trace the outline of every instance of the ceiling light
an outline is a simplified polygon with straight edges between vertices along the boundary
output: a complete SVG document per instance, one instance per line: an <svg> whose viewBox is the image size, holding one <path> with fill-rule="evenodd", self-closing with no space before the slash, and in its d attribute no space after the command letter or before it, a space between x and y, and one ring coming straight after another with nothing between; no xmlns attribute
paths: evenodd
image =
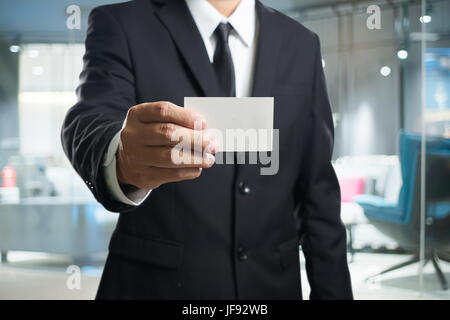
<svg viewBox="0 0 450 320"><path fill-rule="evenodd" d="M420 22L426 24L430 22L431 22L432 19L430 15L425 15L423 16L422 16L419 18Z"/></svg>
<svg viewBox="0 0 450 320"><path fill-rule="evenodd" d="M380 70L380 74L386 77L386 76L390 75L391 71L390 67L386 66L383 66Z"/></svg>
<svg viewBox="0 0 450 320"><path fill-rule="evenodd" d="M402 49L397 52L397 57L402 60L403 60L407 59L408 55L408 52L406 50Z"/></svg>
<svg viewBox="0 0 450 320"><path fill-rule="evenodd" d="M18 45L11 45L9 48L10 52L14 53L18 53L20 50L20 46Z"/></svg>

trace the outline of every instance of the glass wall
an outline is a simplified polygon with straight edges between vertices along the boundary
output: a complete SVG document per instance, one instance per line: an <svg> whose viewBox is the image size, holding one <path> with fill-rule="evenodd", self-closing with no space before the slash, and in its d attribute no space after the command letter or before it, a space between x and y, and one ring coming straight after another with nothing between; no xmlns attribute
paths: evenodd
<svg viewBox="0 0 450 320"><path fill-rule="evenodd" d="M60 293L68 294L67 298L94 298L110 237L118 216L107 212L98 204L85 184L73 169L63 152L60 140L61 125L67 111L76 101L76 89L83 63L84 45L88 14L94 6L103 4L108 1L55 1L51 0L33 1L0 1L0 237L1 262L0 267L0 299L35 298L61 298ZM70 290L65 281L68 275L81 270L84 286L81 290Z"/></svg>
<svg viewBox="0 0 450 320"><path fill-rule="evenodd" d="M450 37L448 17L450 13L450 5L447 1L422 1L421 11L422 31L421 45L422 55L421 76L422 138L422 145L420 162L421 168L421 233L421 255L422 263L421 268L420 285L422 292L426 292L429 287L430 277L438 277L441 288L448 289L450 280L445 271L446 266L450 261L449 247L450 239L450 102Z"/></svg>
<svg viewBox="0 0 450 320"><path fill-rule="evenodd" d="M335 3L318 1L302 3L283 10L320 35L322 46L323 62L335 123L334 165L341 185L342 201L341 214L349 234L349 258L356 298L449 298L446 282L449 277L448 254L449 250L450 220L449 147L448 99L449 91L448 81L449 71L448 59L450 24L446 21L450 8L450 1L368 1Z"/></svg>

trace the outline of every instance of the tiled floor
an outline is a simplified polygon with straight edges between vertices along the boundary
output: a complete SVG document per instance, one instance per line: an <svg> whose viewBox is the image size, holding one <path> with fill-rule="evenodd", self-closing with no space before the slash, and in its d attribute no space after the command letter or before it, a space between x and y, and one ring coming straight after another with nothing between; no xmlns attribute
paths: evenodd
<svg viewBox="0 0 450 320"><path fill-rule="evenodd" d="M0 265L0 299L94 299L101 273L101 263L96 266L82 268L81 285L80 289L69 290L66 283L70 275L65 272L71 262L63 257L41 254L13 253L9 255L10 263ZM419 278L417 274L418 265L414 265L384 276L376 281L367 283L365 277L387 267L403 261L409 258L409 256L380 254L357 253L350 267L353 283L354 294L356 299L450 299L450 290L445 292L441 290L440 286L431 264L425 266L424 283L424 291L419 294ZM304 269L304 264L302 258L302 277L304 296L308 296L309 290ZM447 278L450 282L450 264L442 263L442 267L446 274Z"/></svg>

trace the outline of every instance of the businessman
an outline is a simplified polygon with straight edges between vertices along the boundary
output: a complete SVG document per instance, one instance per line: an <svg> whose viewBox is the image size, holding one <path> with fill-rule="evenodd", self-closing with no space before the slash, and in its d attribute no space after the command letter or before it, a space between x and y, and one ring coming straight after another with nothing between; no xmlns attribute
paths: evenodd
<svg viewBox="0 0 450 320"><path fill-rule="evenodd" d="M62 130L62 141L66 154L97 200L108 210L121 213L109 246L109 252L97 294L97 299L301 299L299 244L304 252L312 299L352 299L352 292L346 257L346 235L340 216L340 195L338 183L330 161L333 147L333 124L325 84L318 36L299 23L255 0L136 0L131 2L98 7L90 13L81 83L77 90L78 101L68 112ZM260 164L215 164L215 155L219 150L213 139L203 134L201 142L202 153L192 152L192 161L178 164L171 157L175 142L171 138L175 131L191 137L208 126L207 119L182 107L184 96L274 97L274 127L279 129L279 172L275 175L260 175Z"/></svg>

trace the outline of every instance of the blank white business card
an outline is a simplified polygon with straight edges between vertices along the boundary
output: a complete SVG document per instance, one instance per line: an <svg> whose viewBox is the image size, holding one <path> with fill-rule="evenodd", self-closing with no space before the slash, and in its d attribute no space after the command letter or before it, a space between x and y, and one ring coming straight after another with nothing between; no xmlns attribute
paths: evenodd
<svg viewBox="0 0 450 320"><path fill-rule="evenodd" d="M203 115L207 122L207 133L213 135L220 146L222 151L229 152L263 152L272 151L273 145L274 102L273 97L245 97L241 98L231 97L184 97L184 107Z"/></svg>

